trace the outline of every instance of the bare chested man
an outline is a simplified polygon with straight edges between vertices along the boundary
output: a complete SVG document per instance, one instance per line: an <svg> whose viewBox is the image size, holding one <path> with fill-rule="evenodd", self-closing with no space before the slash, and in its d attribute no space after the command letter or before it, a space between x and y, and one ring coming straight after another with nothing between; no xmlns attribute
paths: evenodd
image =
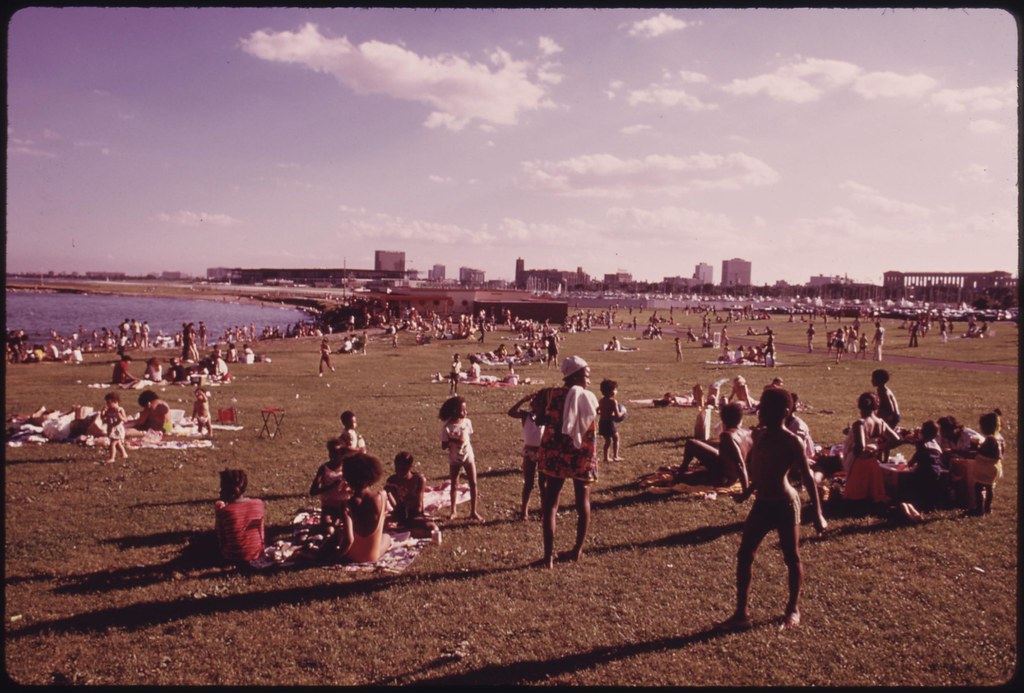
<svg viewBox="0 0 1024 693"><path fill-rule="evenodd" d="M737 563L737 603L735 612L729 619L716 625L715 629L720 632L731 632L749 629L752 625L748 609L753 560L758 546L769 531L776 529L788 571L789 596L782 628L795 628L800 622L798 600L802 582L802 567L799 554L800 499L798 493L788 482L787 475L791 469L799 471L811 499L814 513L814 525L820 536L827 526L804 448L799 438L784 427L785 419L793 408L792 398L786 389L768 387L762 395L758 412L761 425L753 434L753 445L747 458L750 483L735 499L740 503L755 492L756 498L744 525Z"/></svg>

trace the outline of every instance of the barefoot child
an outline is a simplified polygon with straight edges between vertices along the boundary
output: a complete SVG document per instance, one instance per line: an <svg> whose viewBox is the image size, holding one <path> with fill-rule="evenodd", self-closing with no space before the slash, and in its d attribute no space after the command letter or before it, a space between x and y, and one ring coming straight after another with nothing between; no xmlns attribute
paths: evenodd
<svg viewBox="0 0 1024 693"><path fill-rule="evenodd" d="M356 415L351 410L346 410L339 416L343 426L343 430L340 436L343 446L351 452L366 452L366 444L364 439L357 431L357 422Z"/></svg>
<svg viewBox="0 0 1024 693"><path fill-rule="evenodd" d="M320 354L319 371L318 376L322 378L325 366L331 370L331 372L335 372L335 369L331 363L329 342L326 336L322 340L320 346Z"/></svg>
<svg viewBox="0 0 1024 693"><path fill-rule="evenodd" d="M456 394L458 389L458 383L461 376L462 366L459 354L455 353L453 359L449 376L450 384L450 395Z"/></svg>
<svg viewBox="0 0 1024 693"><path fill-rule="evenodd" d="M992 412L982 415L979 421L979 426L985 438L978 450L974 460L975 491L976 505L974 513L979 515L990 513L994 488L998 480L1002 478L1003 472L1001 461L1005 451L1005 443L1000 431L1001 427L1001 413L998 408Z"/></svg>
<svg viewBox="0 0 1024 693"><path fill-rule="evenodd" d="M474 454L470 439L473 432L472 422L467 416L466 402L462 397L454 396L445 401L439 412L439 417L444 423L440 432L441 448L449 452L449 476L451 487L450 494L451 504L450 519L456 518L456 506L457 488L461 470L465 468L470 490L470 518L476 520L483 520L477 511L477 478Z"/></svg>
<svg viewBox="0 0 1024 693"><path fill-rule="evenodd" d="M193 409L192 417L197 423L197 428L200 435L206 430L208 437L212 438L212 422L208 394L200 387L195 390L195 399Z"/></svg>
<svg viewBox="0 0 1024 693"><path fill-rule="evenodd" d="M124 442L125 438L125 423L127 419L126 413L120 405L118 393L110 392L105 397L106 405L100 418L107 428L107 435L110 441L108 464L115 461L118 450L122 453L123 459L128 459Z"/></svg>
<svg viewBox="0 0 1024 693"><path fill-rule="evenodd" d="M749 629L751 625L748 608L752 569L756 550L768 532L776 530L788 572L789 597L782 628L796 628L800 622L798 603L802 580L802 567L799 554L800 500L798 493L790 484L787 477L790 470L799 471L812 502L815 527L820 535L827 525L822 513L816 486L802 445L798 438L784 428L784 423L793 406L789 392L780 388L770 388L763 393L758 411L761 428L755 430L753 444L748 457L749 483L735 499L740 503L756 491L754 504L744 524L739 550L736 576L737 602L734 615L714 627L718 632L731 632Z"/></svg>
<svg viewBox="0 0 1024 693"><path fill-rule="evenodd" d="M527 520L529 500L534 484L534 480L536 476L539 493L543 495L546 479L545 475L537 473L537 464L539 456L541 440L544 432L544 427L537 424L537 412L534 407L536 393L532 393L523 397L510 408L508 415L522 421L522 432L524 444L522 469L523 473L523 486L520 519ZM524 409L519 408L527 402L531 403L530 409Z"/></svg>
<svg viewBox="0 0 1024 693"><path fill-rule="evenodd" d="M617 424L625 419L625 408L616 401L617 389L617 381L606 379L600 383L600 390L603 396L598 405L598 433L604 439L603 456L604 463L609 461L608 453L611 446L612 452L612 461L623 461L619 454L619 446L620 438L617 428Z"/></svg>
<svg viewBox="0 0 1024 693"><path fill-rule="evenodd" d="M384 487L393 509L389 519L396 523L397 528L409 530L413 536L419 538L431 536L438 527L424 513L424 497L426 485L426 477L415 468L415 462L412 453L401 451L394 458L395 473L387 478Z"/></svg>

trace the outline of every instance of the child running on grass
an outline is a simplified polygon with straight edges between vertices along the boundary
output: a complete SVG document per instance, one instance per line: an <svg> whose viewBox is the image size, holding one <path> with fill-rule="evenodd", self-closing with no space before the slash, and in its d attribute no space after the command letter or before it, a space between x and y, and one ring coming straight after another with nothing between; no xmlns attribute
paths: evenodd
<svg viewBox="0 0 1024 693"><path fill-rule="evenodd" d="M529 500L536 476L539 493L543 495L546 479L545 475L537 473L537 467L540 451L540 446L544 431L544 426L536 424L538 414L534 405L536 393L530 393L519 400L508 410L508 415L522 421L522 432L524 444L522 469L523 473L523 485L520 518L525 521L528 517L528 510ZM530 402L530 407L526 409L519 408L526 402Z"/></svg>
<svg viewBox="0 0 1024 693"><path fill-rule="evenodd" d="M319 371L318 376L322 378L325 366L331 370L331 372L335 372L335 369L331 363L329 342L326 336L322 340L320 346L320 354Z"/></svg>
<svg viewBox="0 0 1024 693"><path fill-rule="evenodd" d="M456 516L456 506L457 488L461 471L465 469L470 489L470 518L479 521L483 519L478 512L477 477L474 454L470 438L473 432L472 422L467 416L466 400L461 397L454 396L445 401L439 412L439 417L444 423L440 431L441 448L449 452L449 476L451 487L450 493L451 507L449 518L453 520Z"/></svg>
<svg viewBox="0 0 1024 693"><path fill-rule="evenodd" d="M611 461L623 461L619 454L620 437L617 428L617 424L623 421L626 414L625 407L616 401L617 389L617 382L606 378L600 385L600 390L603 396L598 405L598 432L604 440L603 455L603 462L609 462L609 448L613 449Z"/></svg>
<svg viewBox="0 0 1024 693"><path fill-rule="evenodd" d="M125 423L127 419L126 413L120 405L118 393L110 392L105 397L106 405L100 418L107 428L107 434L110 442L108 463L114 463L118 451L120 451L124 460L128 458L125 446Z"/></svg>
<svg viewBox="0 0 1024 693"><path fill-rule="evenodd" d="M997 482L1003 475L1002 463L1005 447L1005 442L1001 434L1001 413L999 408L980 417L979 426L985 438L978 451L974 461L975 491L975 503L974 515L990 514L994 488Z"/></svg>
<svg viewBox="0 0 1024 693"><path fill-rule="evenodd" d="M193 409L192 418L196 421L198 433L201 435L205 429L209 437L212 438L212 420L209 403L209 395L200 387L195 390L195 399Z"/></svg>

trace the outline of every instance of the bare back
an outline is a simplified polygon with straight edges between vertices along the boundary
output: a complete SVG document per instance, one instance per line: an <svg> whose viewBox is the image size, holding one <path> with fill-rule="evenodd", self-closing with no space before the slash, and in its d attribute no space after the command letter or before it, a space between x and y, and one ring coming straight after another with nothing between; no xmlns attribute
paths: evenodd
<svg viewBox="0 0 1024 693"><path fill-rule="evenodd" d="M791 499L797 492L788 482L787 475L791 469L798 469L806 463L803 445L799 438L785 428L764 428L753 431L753 443L746 461L752 486L756 491L758 499L763 501Z"/></svg>

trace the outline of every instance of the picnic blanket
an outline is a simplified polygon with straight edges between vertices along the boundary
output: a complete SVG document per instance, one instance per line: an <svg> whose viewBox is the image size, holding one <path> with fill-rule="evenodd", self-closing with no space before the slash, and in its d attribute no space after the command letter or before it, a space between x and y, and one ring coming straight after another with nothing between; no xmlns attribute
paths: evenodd
<svg viewBox="0 0 1024 693"><path fill-rule="evenodd" d="M754 366L762 368L766 367L765 362L757 362L742 360L744 361L731 361L709 360L704 363L708 365L731 366ZM775 360L775 366L783 365L782 362Z"/></svg>
<svg viewBox="0 0 1024 693"><path fill-rule="evenodd" d="M374 563L317 563L317 554L324 537L318 533L320 522L320 508L306 508L299 510L293 519L289 538L276 541L264 549L263 555L250 563L253 568L263 569L301 565L313 565L324 568L349 572L379 572L400 573L414 561L424 546L431 543L430 538L413 538L409 532L386 526L384 531L392 538L392 546ZM446 481L438 485L426 487L424 497L424 511L428 516L440 509L450 505L450 482ZM468 484L460 484L457 489L456 504L467 502L470 496ZM390 503L384 511L391 512Z"/></svg>
<svg viewBox="0 0 1024 693"><path fill-rule="evenodd" d="M678 482L676 474L678 467L662 467L658 471L644 475L637 482L641 487L645 487L650 492L660 494L683 494L689 496L713 500L720 496L724 496L742 491L742 487L739 481L730 486L698 485Z"/></svg>

